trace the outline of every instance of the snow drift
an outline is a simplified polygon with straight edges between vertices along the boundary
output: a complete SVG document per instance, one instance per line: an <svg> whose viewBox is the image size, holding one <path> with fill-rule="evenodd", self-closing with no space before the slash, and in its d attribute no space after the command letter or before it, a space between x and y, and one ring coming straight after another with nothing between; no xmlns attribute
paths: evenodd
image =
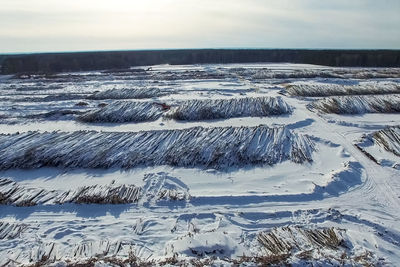
<svg viewBox="0 0 400 267"><path fill-rule="evenodd" d="M362 96L336 96L332 97L324 98L320 100L316 101L309 105L310 108L313 108L325 113L348 114L380 113L393 113L400 112L400 95L374 95L368 96L364 95Z"/></svg>
<svg viewBox="0 0 400 267"><path fill-rule="evenodd" d="M139 166L147 166L166 165L186 167L212 167L221 170L230 166L238 167L253 164L267 164L271 165L288 160L298 163L311 162L314 149L314 144L307 136L296 133L285 127L270 128L262 125L255 127L221 127L209 128L197 127L180 130L172 130L129 132L106 132L80 131L67 133L61 132L28 132L20 134L0 135L0 169L23 168L29 169L44 167L79 168L107 168L114 167L131 168Z"/></svg>
<svg viewBox="0 0 400 267"><path fill-rule="evenodd" d="M165 116L168 118L172 118L178 120L186 120L190 121L227 118L255 116L267 116L287 114L292 113L292 108L280 97L255 97L257 98L248 97L246 98L220 99L190 100L183 102L178 106L171 109Z"/></svg>

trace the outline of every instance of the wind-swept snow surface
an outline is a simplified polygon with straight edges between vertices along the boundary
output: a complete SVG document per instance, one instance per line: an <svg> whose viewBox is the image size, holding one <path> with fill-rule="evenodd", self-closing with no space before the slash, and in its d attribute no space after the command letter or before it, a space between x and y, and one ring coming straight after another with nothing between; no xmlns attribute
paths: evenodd
<svg viewBox="0 0 400 267"><path fill-rule="evenodd" d="M193 128L181 130L152 131L135 133L99 132L79 132L65 133L57 132L45 133L31 132L9 135L0 135L0 169L53 167L70 168L108 168L112 167L131 168L141 166L166 165L188 167L210 167L221 169L232 166L240 167L251 164L266 164L271 165L288 160L298 163L311 162L314 149L313 143L308 137L296 133L284 127L272 128L264 126L257 127Z"/></svg>
<svg viewBox="0 0 400 267"><path fill-rule="evenodd" d="M117 70L48 74L24 74L0 77L0 266L270 266L400 266L400 144L399 124L400 120L400 68L335 68L320 66L292 64L208 64L204 65L163 65Z"/></svg>

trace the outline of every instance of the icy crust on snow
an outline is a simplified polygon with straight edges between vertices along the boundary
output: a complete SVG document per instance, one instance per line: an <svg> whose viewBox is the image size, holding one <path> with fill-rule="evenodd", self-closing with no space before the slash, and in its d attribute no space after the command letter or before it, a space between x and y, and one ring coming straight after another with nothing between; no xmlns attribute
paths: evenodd
<svg viewBox="0 0 400 267"><path fill-rule="evenodd" d="M290 84L286 86L286 92L293 96L319 97L328 96L351 95L357 95L380 94L391 94L400 93L400 84L396 83L380 82L374 82L362 83L355 85L343 85L331 83L307 83L304 82L300 83L296 83Z"/></svg>
<svg viewBox="0 0 400 267"><path fill-rule="evenodd" d="M124 89L116 88L100 92L95 93L89 96L88 95L88 99L98 100L113 99L140 99L157 97L165 95L172 92L166 92L156 87L148 88L144 88Z"/></svg>
<svg viewBox="0 0 400 267"><path fill-rule="evenodd" d="M296 133L285 127L271 128L261 125L256 127L221 127L209 128L197 127L180 130L144 131L135 133L105 132L91 132L81 131L68 133L58 132L30 132L8 135L0 135L0 169L22 168L27 169L45 167L78 168L108 168L112 167L131 168L139 166L146 166L167 165L185 167L210 167L222 170L227 167L232 166L240 167L251 164L266 164L271 165L288 160L298 163L311 162L314 149L314 144L307 136Z"/></svg>
<svg viewBox="0 0 400 267"><path fill-rule="evenodd" d="M318 100L314 102L309 105L310 108L318 110L324 113L349 114L379 113L395 113L400 112L400 95L364 95L360 96L337 96L329 97Z"/></svg>
<svg viewBox="0 0 400 267"><path fill-rule="evenodd" d="M218 119L238 117L246 117L267 116L288 114L292 113L292 109L281 97L249 97L243 98L221 99L190 100L183 102L176 107L173 107L165 116L172 119L181 120L194 121L199 120Z"/></svg>
<svg viewBox="0 0 400 267"><path fill-rule="evenodd" d="M154 121L161 117L163 113L162 107L156 103L152 102L136 102L118 101L109 104L104 107L100 109L87 112L77 118L80 121L91 123L106 122L112 123L133 122Z"/></svg>

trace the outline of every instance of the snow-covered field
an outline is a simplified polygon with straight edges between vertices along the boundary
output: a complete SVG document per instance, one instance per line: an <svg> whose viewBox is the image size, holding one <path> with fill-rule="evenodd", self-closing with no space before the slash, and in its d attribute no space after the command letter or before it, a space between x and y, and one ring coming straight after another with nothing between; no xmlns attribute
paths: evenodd
<svg viewBox="0 0 400 267"><path fill-rule="evenodd" d="M103 266L182 265L204 266L290 264L304 266L339 265L398 266L400 262L400 113L400 69L335 68L298 64L231 64L223 65L153 66L148 72L141 68L46 75L0 76L0 266Z"/></svg>

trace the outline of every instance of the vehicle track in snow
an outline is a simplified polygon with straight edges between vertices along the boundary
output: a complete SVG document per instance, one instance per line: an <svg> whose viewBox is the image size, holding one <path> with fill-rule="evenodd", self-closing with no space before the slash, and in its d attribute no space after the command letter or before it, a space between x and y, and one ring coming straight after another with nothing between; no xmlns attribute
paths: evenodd
<svg viewBox="0 0 400 267"><path fill-rule="evenodd" d="M390 184L387 177L381 174L380 172L383 168L372 161L363 153L354 146L355 140L348 140L346 135L337 130L343 127L345 130L345 126L341 126L335 125L334 129L331 123L329 123L321 116L311 111L304 105L298 105L296 98L284 98L285 101L290 104L296 106L297 112L301 112L304 113L304 117L311 118L315 121L316 127L321 127L324 131L324 136L318 136L342 146L362 165L367 175L366 179L363 183L356 191L360 191L364 199L366 196L374 200L379 202L379 205L395 209L400 208L400 199ZM387 172L392 172L392 170L385 169L384 172L387 176ZM344 198L349 198L350 196L345 195ZM357 192L351 192L351 196Z"/></svg>

